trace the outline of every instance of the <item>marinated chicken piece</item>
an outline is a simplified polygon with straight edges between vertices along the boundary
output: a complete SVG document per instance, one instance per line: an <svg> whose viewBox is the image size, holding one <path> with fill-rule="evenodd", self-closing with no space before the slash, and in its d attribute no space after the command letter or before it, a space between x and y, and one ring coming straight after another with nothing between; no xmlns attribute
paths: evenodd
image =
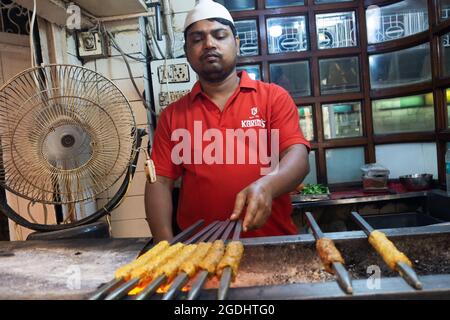
<svg viewBox="0 0 450 320"><path fill-rule="evenodd" d="M412 264L406 255L399 251L391 241L387 238L385 234L379 231L375 230L371 232L369 238L369 242L373 247L381 256L388 266L393 270L398 271L397 264L399 262L403 262L407 264L412 268Z"/></svg>
<svg viewBox="0 0 450 320"><path fill-rule="evenodd" d="M185 246L185 245L181 243L176 244L171 246L160 254L149 261L146 264L132 270L130 278L134 279L136 278L140 278L140 284L144 283L151 280L154 271L161 266L162 266L168 261L179 254Z"/></svg>
<svg viewBox="0 0 450 320"><path fill-rule="evenodd" d="M333 262L338 262L344 264L346 264L342 256L338 250L335 246L333 240L326 238L322 238L316 241L316 248L318 252L319 256L321 260L324 265L326 271L333 274L334 272L332 266Z"/></svg>
<svg viewBox="0 0 450 320"><path fill-rule="evenodd" d="M223 241L221 240L216 240L213 244L205 257L199 264L199 268L200 268L207 271L210 275L214 274L217 266L221 259L223 255L225 250L225 246Z"/></svg>
<svg viewBox="0 0 450 320"><path fill-rule="evenodd" d="M238 241L233 241L227 244L225 253L218 265L216 273L220 278L222 274L225 267L231 267L233 279L236 277L241 259L243 255L244 249L242 242Z"/></svg>
<svg viewBox="0 0 450 320"><path fill-rule="evenodd" d="M163 265L156 269L153 275L153 279L163 274L170 280L174 278L178 272L181 264L193 254L197 247L198 246L193 244L191 245L186 245L181 251L181 252L172 258Z"/></svg>
<svg viewBox="0 0 450 320"><path fill-rule="evenodd" d="M198 267L200 263L204 258L208 252L212 245L212 243L210 242L202 242L198 244L196 249L194 253L187 260L182 263L180 267L180 271L184 272L191 278L195 275L198 269Z"/></svg>
<svg viewBox="0 0 450 320"><path fill-rule="evenodd" d="M117 269L115 273L115 279L123 279L126 281L130 280L131 272L134 269L142 266L169 247L169 242L165 241L161 241L156 245L135 260Z"/></svg>

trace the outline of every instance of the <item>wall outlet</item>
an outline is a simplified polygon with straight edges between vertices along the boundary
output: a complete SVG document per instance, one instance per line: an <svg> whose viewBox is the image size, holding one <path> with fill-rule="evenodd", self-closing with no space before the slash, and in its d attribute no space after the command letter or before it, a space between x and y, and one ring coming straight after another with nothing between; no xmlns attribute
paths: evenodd
<svg viewBox="0 0 450 320"><path fill-rule="evenodd" d="M105 56L107 55L105 48L104 39L102 35L98 32L93 32L85 31L83 32L77 32L77 44L78 54L79 58L83 59L90 58L97 58Z"/></svg>
<svg viewBox="0 0 450 320"><path fill-rule="evenodd" d="M189 67L187 63L181 63L177 64L168 64L166 69L166 65L162 65L158 67L158 77L161 84L167 83L182 83L190 81L190 76Z"/></svg>
<svg viewBox="0 0 450 320"><path fill-rule="evenodd" d="M154 60L150 62L151 77L153 93L153 99L155 106L155 111L157 115L167 106L171 103L174 102L189 92L197 81L197 76L195 72L188 63L186 58L176 58L178 59L158 60Z"/></svg>
<svg viewBox="0 0 450 320"><path fill-rule="evenodd" d="M168 106L171 103L176 101L182 97L190 92L190 90L179 90L181 91L161 92L159 94L159 104L161 108Z"/></svg>

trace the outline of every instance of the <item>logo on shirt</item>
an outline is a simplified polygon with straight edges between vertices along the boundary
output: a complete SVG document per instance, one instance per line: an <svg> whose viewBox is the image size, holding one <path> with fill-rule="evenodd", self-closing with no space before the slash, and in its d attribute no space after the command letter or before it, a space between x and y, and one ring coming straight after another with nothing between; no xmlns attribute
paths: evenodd
<svg viewBox="0 0 450 320"><path fill-rule="evenodd" d="M255 106L250 109L250 115L248 120L241 120L241 128L247 128L258 127L265 128L266 121L262 119L260 119L260 117L258 113L258 108L259 107Z"/></svg>

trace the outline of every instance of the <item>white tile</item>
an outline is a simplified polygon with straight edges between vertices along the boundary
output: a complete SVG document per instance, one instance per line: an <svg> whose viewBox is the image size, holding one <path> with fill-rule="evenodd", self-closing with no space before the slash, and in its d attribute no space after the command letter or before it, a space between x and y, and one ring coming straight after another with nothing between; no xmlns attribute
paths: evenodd
<svg viewBox="0 0 450 320"><path fill-rule="evenodd" d="M148 121L147 116L147 109L146 109L141 101L130 102L135 119L136 125L140 126L142 125L146 125Z"/></svg>
<svg viewBox="0 0 450 320"><path fill-rule="evenodd" d="M110 58L100 59L96 60L96 64L97 72L103 75L108 78L115 80L116 79L125 79L130 77L126 64L121 56L115 56ZM133 77L137 78L139 77L143 77L146 65L144 63L128 58L128 61ZM138 57L136 54L132 56Z"/></svg>
<svg viewBox="0 0 450 320"><path fill-rule="evenodd" d="M124 238L145 237L151 237L150 229L146 220L142 219L136 219L134 220L130 220L112 221L112 236L115 238Z"/></svg>
<svg viewBox="0 0 450 320"><path fill-rule="evenodd" d="M82 66L82 62L78 59L78 57L73 55L69 53L70 54L67 54L68 61L67 61L68 63L73 65Z"/></svg>
<svg viewBox="0 0 450 320"><path fill-rule="evenodd" d="M136 219L145 219L145 213L144 196L127 196L122 202L119 207L115 208L111 215L112 221L116 221Z"/></svg>
<svg viewBox="0 0 450 320"><path fill-rule="evenodd" d="M74 34L67 34L67 52L71 54L76 56L77 55L76 38Z"/></svg>
<svg viewBox="0 0 450 320"><path fill-rule="evenodd" d="M196 1L194 0L171 0L170 3L171 8L174 13L182 12L186 12L191 10L194 6Z"/></svg>
<svg viewBox="0 0 450 320"><path fill-rule="evenodd" d="M138 53L142 53L143 51L141 38L142 34L137 30L133 30L129 31L125 31L114 33L114 38L117 44L123 52L129 54ZM115 56L121 53L111 45L111 55Z"/></svg>
<svg viewBox="0 0 450 320"><path fill-rule="evenodd" d="M137 101L141 101L141 100L132 83L130 79L121 79L119 80L114 80L114 82L124 94L126 97L130 102ZM144 78L142 77L140 78L135 78L135 81L141 94L143 94L144 90Z"/></svg>
<svg viewBox="0 0 450 320"><path fill-rule="evenodd" d="M84 64L83 63L83 67L87 68L93 71L96 71L96 65L95 60L90 60L92 61L89 61Z"/></svg>

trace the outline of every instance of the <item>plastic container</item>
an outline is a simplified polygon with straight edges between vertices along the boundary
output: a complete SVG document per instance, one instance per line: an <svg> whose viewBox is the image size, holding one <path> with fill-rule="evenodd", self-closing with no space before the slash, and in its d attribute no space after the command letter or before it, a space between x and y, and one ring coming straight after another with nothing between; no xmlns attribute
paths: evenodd
<svg viewBox="0 0 450 320"><path fill-rule="evenodd" d="M384 191L388 190L388 183L389 175L390 171L386 168L376 163L368 164L361 167L361 171L363 172L362 179L363 187L364 191Z"/></svg>

